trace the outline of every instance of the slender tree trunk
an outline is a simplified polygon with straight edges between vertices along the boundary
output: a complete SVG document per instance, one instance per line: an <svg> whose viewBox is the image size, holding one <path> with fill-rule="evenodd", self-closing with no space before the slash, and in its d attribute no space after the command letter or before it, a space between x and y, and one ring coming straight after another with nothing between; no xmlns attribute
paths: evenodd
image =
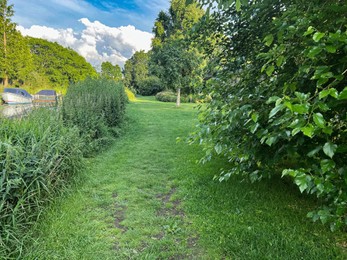
<svg viewBox="0 0 347 260"><path fill-rule="evenodd" d="M179 87L177 90L177 95L176 106L179 107L180 105L181 91L181 90Z"/></svg>
<svg viewBox="0 0 347 260"><path fill-rule="evenodd" d="M4 29L3 37L4 51L4 57L5 67L3 83L4 87L7 87L8 85L8 79L7 70L7 66L6 66L8 61L7 60L7 42L6 33L6 29Z"/></svg>

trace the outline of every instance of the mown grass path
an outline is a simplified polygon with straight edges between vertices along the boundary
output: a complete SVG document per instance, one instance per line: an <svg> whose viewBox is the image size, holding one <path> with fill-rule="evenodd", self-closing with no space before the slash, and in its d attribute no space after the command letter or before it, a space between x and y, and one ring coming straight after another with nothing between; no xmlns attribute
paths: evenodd
<svg viewBox="0 0 347 260"><path fill-rule="evenodd" d="M223 160L200 166L195 163L203 154L198 146L189 146L184 143L176 143L176 137L185 136L192 130L196 122L196 111L191 104L184 104L178 109L172 104L155 102L151 99L141 99L130 104L128 108L128 124L125 132L111 147L89 162L88 168L83 175L83 181L71 192L53 205L36 229L36 241L27 251L23 259L334 259L347 257L343 250L346 239L345 234L333 234L319 224L310 223L305 217L306 211L314 206L314 202L302 196L293 188L279 180L251 184L239 178L221 184L211 180L224 164Z"/></svg>

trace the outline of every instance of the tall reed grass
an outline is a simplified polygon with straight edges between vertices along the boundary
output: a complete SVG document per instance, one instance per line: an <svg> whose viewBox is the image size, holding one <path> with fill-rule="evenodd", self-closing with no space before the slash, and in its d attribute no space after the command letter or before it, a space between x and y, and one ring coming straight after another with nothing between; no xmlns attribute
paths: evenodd
<svg viewBox="0 0 347 260"><path fill-rule="evenodd" d="M84 154L89 156L104 147L118 132L119 127L124 118L125 108L127 101L127 97L122 83L117 83L113 80L101 79L87 79L84 81L70 86L63 102L62 111L63 121L69 126L73 126L78 127L81 136L84 140Z"/></svg>
<svg viewBox="0 0 347 260"><path fill-rule="evenodd" d="M82 141L76 128L67 128L56 111L40 109L21 119L6 119L0 118L0 259L6 259L19 258L23 247L23 242L26 232L33 222L35 222L43 208L61 189L83 166Z"/></svg>
<svg viewBox="0 0 347 260"><path fill-rule="evenodd" d="M70 87L60 110L39 109L20 119L8 119L0 118L0 259L19 259L27 237L27 232L40 215L45 205L57 196L84 165L83 155L89 155L100 149L117 133L124 116L127 98L122 84L118 84L113 81L89 79L83 82L78 83Z"/></svg>

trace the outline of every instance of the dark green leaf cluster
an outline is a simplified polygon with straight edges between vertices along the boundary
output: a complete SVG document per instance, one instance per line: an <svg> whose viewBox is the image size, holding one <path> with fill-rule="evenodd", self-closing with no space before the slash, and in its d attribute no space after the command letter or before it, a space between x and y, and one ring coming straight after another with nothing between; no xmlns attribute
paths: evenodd
<svg viewBox="0 0 347 260"><path fill-rule="evenodd" d="M124 118L125 108L127 101L127 97L122 83L117 83L113 80L101 79L91 79L89 78L83 81L70 86L66 95L64 98L62 108L62 116L65 123L69 126L76 126L79 130L79 132L85 141L84 154L89 155L99 150L112 139L112 136L116 135L119 127Z"/></svg>
<svg viewBox="0 0 347 260"><path fill-rule="evenodd" d="M218 179L226 180L233 174L244 174L249 176L253 181L279 173L292 179L302 192L314 194L324 202L322 208L308 214L315 220L320 219L323 223L330 222L332 230L347 225L347 171L346 136L347 50L347 35L345 15L347 7L344 1L276 1L262 0L243 5L241 13L235 6L238 1L214 13L200 25L200 33L195 39L203 47L210 60L207 80L203 91L211 100L201 114L200 130L195 134L195 140L206 144L206 156L201 161L209 160L216 155L223 155L229 159L231 168L223 171Z"/></svg>
<svg viewBox="0 0 347 260"><path fill-rule="evenodd" d="M28 117L19 120L11 119L0 119L0 217L0 259L15 259L20 258L20 253L23 249L22 241L30 224L34 222L40 214L44 205L54 197L71 179L83 166L82 155L82 141L76 128L67 128L56 111L46 110L33 111Z"/></svg>

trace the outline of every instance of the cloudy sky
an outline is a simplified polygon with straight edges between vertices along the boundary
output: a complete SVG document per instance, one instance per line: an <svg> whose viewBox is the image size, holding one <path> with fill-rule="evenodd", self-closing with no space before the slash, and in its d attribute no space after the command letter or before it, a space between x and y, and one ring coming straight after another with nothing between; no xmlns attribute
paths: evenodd
<svg viewBox="0 0 347 260"><path fill-rule="evenodd" d="M130 58L135 51L142 50L149 50L152 36L151 31L156 17L160 10L167 10L169 6L169 0L102 0L98 1L94 0L9 0L8 3L14 5L15 14L12 20L17 23L17 27L22 33L22 34L57 42L66 47L70 47L86 58L93 66L99 67L102 61L109 61L115 64L123 65L126 59Z"/></svg>

